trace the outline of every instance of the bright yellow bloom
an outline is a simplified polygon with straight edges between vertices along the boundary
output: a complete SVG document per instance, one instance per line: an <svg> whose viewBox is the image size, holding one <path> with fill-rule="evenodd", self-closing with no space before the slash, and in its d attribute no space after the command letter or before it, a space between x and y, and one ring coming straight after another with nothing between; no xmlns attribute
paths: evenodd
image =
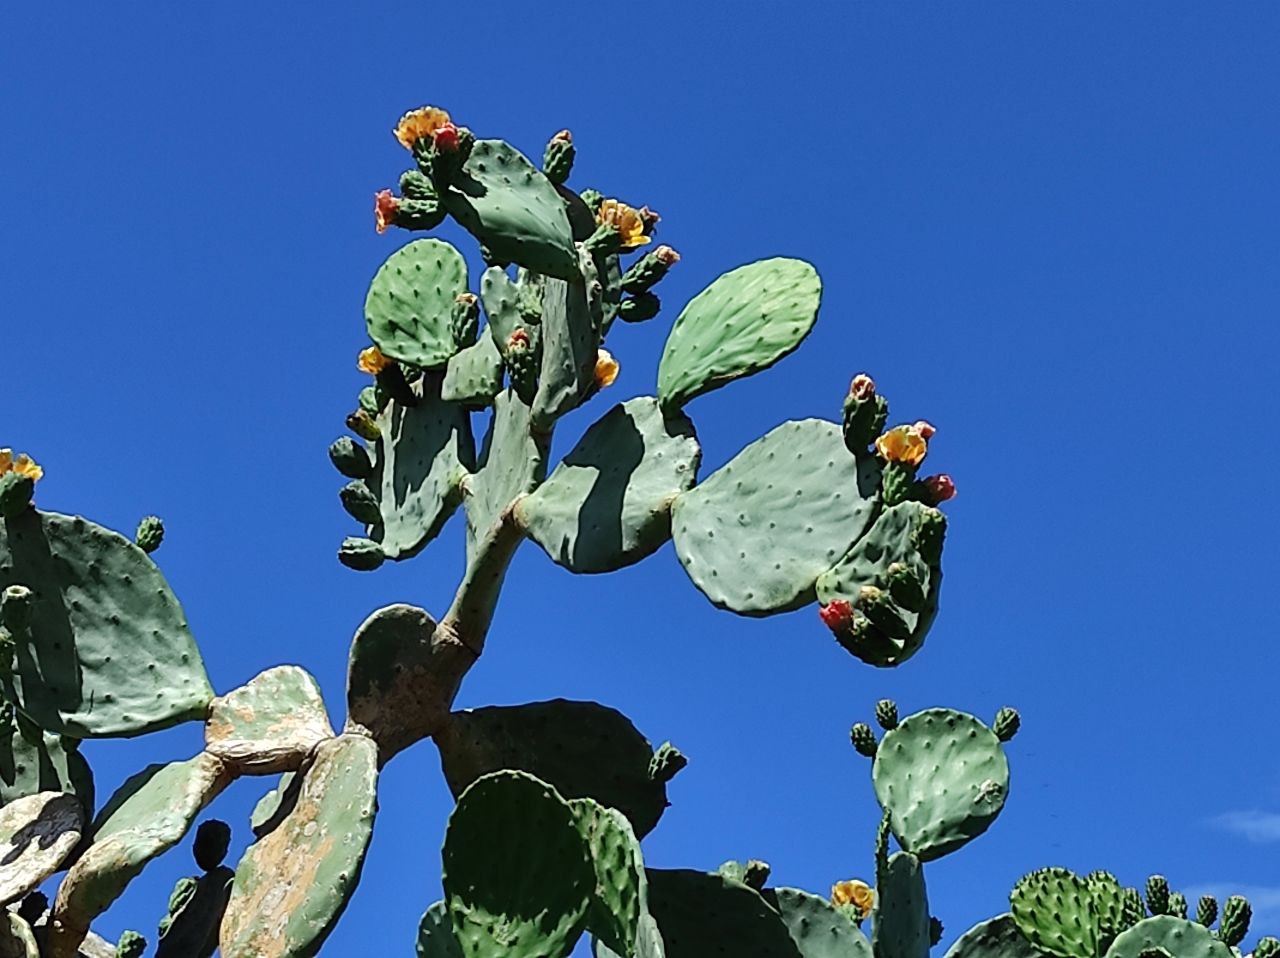
<svg viewBox="0 0 1280 958"><path fill-rule="evenodd" d="M21 454L15 457L11 448L0 449L0 476L11 471L28 477L34 481L41 479L44 473L42 468L27 454Z"/></svg>
<svg viewBox="0 0 1280 958"><path fill-rule="evenodd" d="M397 139L406 149L412 150L415 142L421 139L430 139L435 132L442 127L451 123L451 118L444 109L427 106L405 113L395 128L394 132Z"/></svg>
<svg viewBox="0 0 1280 958"><path fill-rule="evenodd" d="M927 452L927 441L916 426L900 425L891 429L878 438L875 443L878 454L887 462L900 462L917 467L923 460Z"/></svg>
<svg viewBox="0 0 1280 958"><path fill-rule="evenodd" d="M597 215L597 223L612 226L621 234L623 247L629 249L650 243L652 239L646 235L646 225L641 212L615 199L606 199L601 202Z"/></svg>
<svg viewBox="0 0 1280 958"><path fill-rule="evenodd" d="M380 352L377 346L370 346L360 352L357 365L360 371L375 376L383 372L393 361Z"/></svg>
<svg viewBox="0 0 1280 958"><path fill-rule="evenodd" d="M619 373L620 365L606 349L599 349L594 374L595 383L600 388L608 387L615 381Z"/></svg>
<svg viewBox="0 0 1280 958"><path fill-rule="evenodd" d="M832 903L838 906L843 905L853 905L863 919L870 915L875 903L875 891L869 885L859 880L847 880L836 883L832 888L831 897Z"/></svg>

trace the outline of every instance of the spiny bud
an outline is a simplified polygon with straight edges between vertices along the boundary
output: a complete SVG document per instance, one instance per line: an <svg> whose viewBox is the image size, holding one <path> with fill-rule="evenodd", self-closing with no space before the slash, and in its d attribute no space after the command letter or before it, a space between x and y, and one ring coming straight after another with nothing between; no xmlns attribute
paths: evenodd
<svg viewBox="0 0 1280 958"><path fill-rule="evenodd" d="M576 154L570 131L566 129L555 134L548 143L544 152L543 165L544 174L553 184L562 185L570 174Z"/></svg>
<svg viewBox="0 0 1280 958"><path fill-rule="evenodd" d="M906 462L896 461L886 461L881 476L881 494L885 506L892 506L900 504L910 498L915 488L916 467Z"/></svg>
<svg viewBox="0 0 1280 958"><path fill-rule="evenodd" d="M758 891L763 889L771 872L771 867L767 862L753 859L746 863L743 880L746 885Z"/></svg>
<svg viewBox="0 0 1280 958"><path fill-rule="evenodd" d="M192 877L185 877L178 880L171 893L168 903L168 912L159 923L159 933L161 940L166 937L175 917L195 898L200 886L199 880Z"/></svg>
<svg viewBox="0 0 1280 958"><path fill-rule="evenodd" d="M935 566L940 562L946 527L946 517L942 512L934 508L926 508L919 513L911 535L912 543L920 554L922 559L931 566Z"/></svg>
<svg viewBox="0 0 1280 958"><path fill-rule="evenodd" d="M379 500L363 481L353 480L342 488L340 496L344 509L355 519L368 526L381 525L382 519Z"/></svg>
<svg viewBox="0 0 1280 958"><path fill-rule="evenodd" d="M1146 913L1141 894L1136 888L1126 887L1121 890L1121 919L1125 928L1131 927L1145 918Z"/></svg>
<svg viewBox="0 0 1280 958"><path fill-rule="evenodd" d="M1016 709L1009 707L1002 707L996 714L992 727L999 740L1003 742L1010 741L1020 729L1020 716Z"/></svg>
<svg viewBox="0 0 1280 958"><path fill-rule="evenodd" d="M136 931L128 930L123 932L117 943L115 954L116 958L142 958L147 948L147 940Z"/></svg>
<svg viewBox="0 0 1280 958"><path fill-rule="evenodd" d="M0 595L0 621L11 633L20 634L26 632L30 625L34 611L35 596L31 589L23 585L15 584L6 587Z"/></svg>
<svg viewBox="0 0 1280 958"><path fill-rule="evenodd" d="M343 436L334 441L329 448L329 456L336 469L343 475L352 479L363 479L372 474L373 468L372 463L365 449L349 437Z"/></svg>
<svg viewBox="0 0 1280 958"><path fill-rule="evenodd" d="M359 408L365 411L372 417L378 416L384 408L389 398L376 384L362 388L357 397Z"/></svg>
<svg viewBox="0 0 1280 958"><path fill-rule="evenodd" d="M651 780L663 783L668 782L688 764L688 758L668 741L662 744L655 752L650 762L649 769L649 776Z"/></svg>
<svg viewBox="0 0 1280 958"><path fill-rule="evenodd" d="M162 543L165 532L164 522L158 517L153 515L144 517L139 523L135 533L135 542L141 550L149 554L154 552Z"/></svg>
<svg viewBox="0 0 1280 958"><path fill-rule="evenodd" d="M201 823L196 834L193 847L193 855L198 866L206 871L211 871L221 865L228 851L231 835L229 824L219 820L211 819Z"/></svg>
<svg viewBox="0 0 1280 958"><path fill-rule="evenodd" d="M891 699L882 699L877 702L875 709L876 718L879 725L886 730L895 729L899 723L897 704Z"/></svg>
<svg viewBox="0 0 1280 958"><path fill-rule="evenodd" d="M647 291L664 277L672 266L681 258L671 246L662 245L638 260L622 275L621 286L626 293L638 294Z"/></svg>
<svg viewBox="0 0 1280 958"><path fill-rule="evenodd" d="M345 566L357 571L372 571L381 566L385 559L385 554L380 544L368 538L356 537L347 537L342 543L338 553L339 561Z"/></svg>
<svg viewBox="0 0 1280 958"><path fill-rule="evenodd" d="M1152 915L1168 915L1170 889L1167 879L1160 875L1153 875L1148 878L1146 885L1146 902L1148 910Z"/></svg>
<svg viewBox="0 0 1280 958"><path fill-rule="evenodd" d="M453 341L457 349L462 349L472 345L476 342L479 326L479 301L475 294L468 292L457 295L452 309L450 322Z"/></svg>
<svg viewBox="0 0 1280 958"><path fill-rule="evenodd" d="M1188 910L1187 901L1184 895L1178 891L1170 894L1169 905L1169 914L1175 917L1186 919Z"/></svg>
<svg viewBox="0 0 1280 958"><path fill-rule="evenodd" d="M348 415L346 422L347 427L355 433L368 441L373 442L381 438L381 429L370 414L363 407Z"/></svg>
<svg viewBox="0 0 1280 958"><path fill-rule="evenodd" d="M1270 936L1264 936L1257 941L1253 954L1253 958L1278 958L1280 955L1280 939Z"/></svg>
<svg viewBox="0 0 1280 958"><path fill-rule="evenodd" d="M1202 895L1198 901L1196 915L1196 922L1205 927L1210 927L1216 921L1219 910L1217 899L1212 895Z"/></svg>
<svg viewBox="0 0 1280 958"><path fill-rule="evenodd" d="M870 726L865 723L855 723L850 730L850 740L856 751L868 758L874 758L877 750L877 742L873 731Z"/></svg>
<svg viewBox="0 0 1280 958"><path fill-rule="evenodd" d="M580 198L593 215L596 215L604 199L603 194L596 190L592 189L585 189L580 194Z"/></svg>
<svg viewBox="0 0 1280 958"><path fill-rule="evenodd" d="M619 318L630 323L644 322L656 316L660 310L661 304L660 299L651 292L641 292L623 301L620 305L618 311Z"/></svg>
<svg viewBox="0 0 1280 958"><path fill-rule="evenodd" d="M1252 916L1251 906L1247 899L1238 895L1232 895L1225 900L1222 909L1222 915L1218 930L1218 936L1227 946L1236 947L1247 935Z"/></svg>
<svg viewBox="0 0 1280 958"><path fill-rule="evenodd" d="M430 179L418 170L408 170L402 174L399 182L400 190L406 199L421 201L429 201L438 200L438 194L434 185Z"/></svg>

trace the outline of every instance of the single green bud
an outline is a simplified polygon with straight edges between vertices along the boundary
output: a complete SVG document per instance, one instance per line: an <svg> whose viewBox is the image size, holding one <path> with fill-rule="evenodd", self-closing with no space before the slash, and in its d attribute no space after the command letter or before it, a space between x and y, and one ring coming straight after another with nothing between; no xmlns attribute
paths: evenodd
<svg viewBox="0 0 1280 958"><path fill-rule="evenodd" d="M544 152L543 165L543 173L553 184L562 185L567 179L571 171L576 154L570 131L566 129L555 134L548 143Z"/></svg>
<svg viewBox="0 0 1280 958"><path fill-rule="evenodd" d="M604 199L604 195L598 191L593 189L585 189L580 194L580 198L590 211L593 216L597 214Z"/></svg>
<svg viewBox="0 0 1280 958"><path fill-rule="evenodd" d="M1219 910L1217 899L1211 895L1204 895L1199 898L1196 914L1196 922L1205 927L1211 927L1216 920Z"/></svg>
<svg viewBox="0 0 1280 958"><path fill-rule="evenodd" d="M899 719L897 705L892 699L882 699L876 703L875 711L877 722L886 731L894 729L899 725Z"/></svg>
<svg viewBox="0 0 1280 958"><path fill-rule="evenodd" d="M874 758L878 747L874 732L867 723L855 723L850 730L850 740L856 751L868 758Z"/></svg>
<svg viewBox="0 0 1280 958"><path fill-rule="evenodd" d="M147 940L136 931L128 930L123 932L117 943L115 954L116 958L142 958L147 948Z"/></svg>
<svg viewBox="0 0 1280 958"><path fill-rule="evenodd" d="M620 286L625 292L638 295L649 290L667 274L671 267L680 260L679 254L669 246L663 245L641 257L622 275Z"/></svg>
<svg viewBox="0 0 1280 958"><path fill-rule="evenodd" d="M927 598L923 583L918 575L906 563L894 562L888 567L885 582L887 589L894 600L903 608L911 612L920 613L925 607Z"/></svg>
<svg viewBox="0 0 1280 958"><path fill-rule="evenodd" d="M371 461L365 449L349 437L343 436L333 442L329 448L329 455L333 464L342 475L354 479L364 479L372 474L373 468Z"/></svg>
<svg viewBox="0 0 1280 958"><path fill-rule="evenodd" d="M32 477L15 471L10 471L0 475L0 518L16 518L30 507L34 493L35 481Z"/></svg>
<svg viewBox="0 0 1280 958"><path fill-rule="evenodd" d="M888 592L873 586L863 586L860 591L855 607L878 629L894 638L904 640L910 637L911 631L903 617L901 610Z"/></svg>
<svg viewBox="0 0 1280 958"><path fill-rule="evenodd" d="M517 294L517 309L525 324L531 326L539 325L542 321L544 306L544 288L537 276L524 269L520 269L518 273Z"/></svg>
<svg viewBox="0 0 1280 958"><path fill-rule="evenodd" d="M160 921L158 927L159 936L162 940L166 937L175 918L195 897L199 888L199 881L193 877L183 877L176 883L168 901L167 913Z"/></svg>
<svg viewBox="0 0 1280 958"><path fill-rule="evenodd" d="M193 855L198 866L205 871L211 871L221 865L228 851L231 835L229 824L219 820L211 819L202 822L197 830L193 846Z"/></svg>
<svg viewBox="0 0 1280 958"><path fill-rule="evenodd" d="M400 190L404 199L419 201L438 201L438 195L433 182L419 170L407 170L401 177L399 182Z"/></svg>
<svg viewBox="0 0 1280 958"><path fill-rule="evenodd" d="M1264 936L1258 940L1255 946L1253 954L1253 958L1280 958L1280 939L1270 936Z"/></svg>
<svg viewBox="0 0 1280 958"><path fill-rule="evenodd" d="M343 542L338 553L339 561L345 566L357 571L372 571L381 566L385 559L385 554L380 544L370 539L357 537L347 537Z"/></svg>
<svg viewBox="0 0 1280 958"><path fill-rule="evenodd" d="M344 509L356 520L368 526L375 526L381 524L382 520L379 500L363 481L353 480L341 489L340 496Z"/></svg>
<svg viewBox="0 0 1280 958"><path fill-rule="evenodd" d="M1232 895L1227 898L1222 907L1222 915L1218 930L1218 938L1229 946L1236 947L1244 938L1248 932L1252 916L1251 906L1247 899L1238 895Z"/></svg>
<svg viewBox="0 0 1280 958"><path fill-rule="evenodd" d="M35 596L31 589L23 585L16 584L6 587L0 595L0 622L12 635L21 635L29 629L34 612Z"/></svg>
<svg viewBox="0 0 1280 958"><path fill-rule="evenodd" d="M372 417L379 415L385 404L385 399L376 386L372 385L363 388L358 395L358 406Z"/></svg>
<svg viewBox="0 0 1280 958"><path fill-rule="evenodd" d="M162 543L165 532L164 522L158 517L153 515L144 517L140 522L135 533L135 543L145 552L149 554L154 552Z"/></svg>
<svg viewBox="0 0 1280 958"><path fill-rule="evenodd" d="M940 562L946 528L946 519L944 514L935 508L930 507L922 510L917 518L917 522L911 534L912 542L924 561L935 568Z"/></svg>
<svg viewBox="0 0 1280 958"><path fill-rule="evenodd" d="M1121 917L1124 928L1132 927L1147 916L1142 896L1137 888L1127 887L1121 891L1122 912Z"/></svg>
<svg viewBox="0 0 1280 958"><path fill-rule="evenodd" d="M347 427L355 433L370 442L375 442L381 438L381 431L373 416L363 409L359 409L347 416L346 423Z"/></svg>
<svg viewBox="0 0 1280 958"><path fill-rule="evenodd" d="M916 478L917 468L908 463L897 461L889 461L884 464L881 479L882 498L885 506L892 506L900 504L910 498Z"/></svg>
<svg viewBox="0 0 1280 958"><path fill-rule="evenodd" d="M1000 741L1006 742L1011 740L1020 728L1020 716L1016 709L1009 707L1003 707L997 712L992 728Z"/></svg>
<svg viewBox="0 0 1280 958"><path fill-rule="evenodd" d="M668 782L688 764L688 758L668 741L662 744L655 752L651 759L649 767L649 778L654 781L664 783Z"/></svg>
<svg viewBox="0 0 1280 958"><path fill-rule="evenodd" d="M943 924L937 917L930 916L930 946L936 946L940 942L944 932L944 928Z"/></svg>
<svg viewBox="0 0 1280 958"><path fill-rule="evenodd" d="M1187 901L1184 895L1178 891L1170 894L1169 903L1169 914L1175 917L1183 919L1187 919L1188 908Z"/></svg>
<svg viewBox="0 0 1280 958"><path fill-rule="evenodd" d="M772 870L770 865L764 861L751 859L746 863L743 880L745 884L757 891L761 891L765 886Z"/></svg>
<svg viewBox="0 0 1280 958"><path fill-rule="evenodd" d="M655 317L661 309L661 303L658 297L650 292L642 292L625 300L619 305L618 314L619 318L630 323L644 322Z"/></svg>
<svg viewBox="0 0 1280 958"><path fill-rule="evenodd" d="M517 328L509 337L504 359L508 370L512 387L521 398L527 402L531 399L536 388L540 357L539 352L527 329Z"/></svg>
<svg viewBox="0 0 1280 958"><path fill-rule="evenodd" d="M853 379L843 406L843 433L846 446L856 455L866 454L869 446L883 431L888 415L888 405L884 397L876 394L874 381L867 374L860 374Z"/></svg>
<svg viewBox="0 0 1280 958"><path fill-rule="evenodd" d="M450 327L455 347L460 350L473 345L477 339L479 328L479 318L480 310L478 297L469 291L457 295L451 312Z"/></svg>
<svg viewBox="0 0 1280 958"><path fill-rule="evenodd" d="M1169 913L1169 899L1170 891L1167 879L1160 875L1153 875L1148 878L1146 885L1146 900L1147 908L1151 915L1165 915Z"/></svg>

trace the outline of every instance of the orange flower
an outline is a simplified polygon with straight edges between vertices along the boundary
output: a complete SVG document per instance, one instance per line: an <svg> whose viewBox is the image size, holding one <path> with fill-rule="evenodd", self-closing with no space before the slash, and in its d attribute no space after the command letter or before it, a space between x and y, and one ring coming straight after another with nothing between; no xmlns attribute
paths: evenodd
<svg viewBox="0 0 1280 958"><path fill-rule="evenodd" d="M604 388L613 384L619 373L620 365L608 351L601 348L598 353L594 374L595 383L600 388Z"/></svg>
<svg viewBox="0 0 1280 958"><path fill-rule="evenodd" d="M360 352L357 365L361 372L376 376L385 370L393 361L384 355L377 346L370 346Z"/></svg>
<svg viewBox="0 0 1280 958"><path fill-rule="evenodd" d="M412 150L416 141L433 138L436 132L446 126L453 127L450 116L445 110L428 105L404 114L394 129L394 133L398 141L407 149Z"/></svg>
<svg viewBox="0 0 1280 958"><path fill-rule="evenodd" d="M11 471L28 477L34 481L41 479L44 473L42 468L25 453L15 457L11 449L4 448L0 450L0 476Z"/></svg>
<svg viewBox="0 0 1280 958"><path fill-rule="evenodd" d="M832 903L838 906L843 905L853 905L863 919L870 915L875 903L875 892L869 885L859 880L847 880L836 883L832 888L831 897Z"/></svg>
<svg viewBox="0 0 1280 958"><path fill-rule="evenodd" d="M398 199L388 190L381 190L375 196L376 231L380 234L384 233L389 226L394 224L399 204Z"/></svg>
<svg viewBox="0 0 1280 958"><path fill-rule="evenodd" d="M647 244L652 241L646 234L646 225L641 212L615 199L606 199L601 202L597 215L597 223L614 227L621 235L623 248L630 249Z"/></svg>
<svg viewBox="0 0 1280 958"><path fill-rule="evenodd" d="M917 467L923 460L927 452L927 442L924 436L917 430L916 426L900 425L891 429L878 438L875 444L878 454L887 462L900 462Z"/></svg>

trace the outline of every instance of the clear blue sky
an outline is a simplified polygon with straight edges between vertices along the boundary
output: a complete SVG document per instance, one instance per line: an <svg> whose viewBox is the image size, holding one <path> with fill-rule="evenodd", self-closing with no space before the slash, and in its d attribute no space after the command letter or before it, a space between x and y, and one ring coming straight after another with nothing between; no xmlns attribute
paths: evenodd
<svg viewBox="0 0 1280 958"><path fill-rule="evenodd" d="M847 744L847 726L889 695L907 712L943 704L990 716L1004 703L1022 709L1009 806L988 835L928 869L931 898L951 940L975 920L1002 911L1011 884L1033 866L1109 867L1130 884L1161 870L1179 887L1251 891L1264 930L1280 931L1280 775L1276 772L1277 466L1276 319L1280 293L1280 6L1263 3L1138 2L485 4L280 3L9 4L0 16L0 288L5 383L2 443L31 451L47 468L39 503L129 531L144 513L164 515L170 535L157 557L186 606L216 688L225 692L274 663L299 662L318 676L338 723L350 633L373 607L399 599L442 610L460 573L460 522L419 559L366 576L339 567L333 550L350 529L325 452L354 401L366 282L406 234L374 235L370 202L407 164L389 129L404 108L436 102L483 136L505 137L533 157L557 128L572 128L581 154L573 182L654 206L683 260L663 286L663 317L610 339L624 369L610 399L651 392L665 330L680 305L726 268L776 253L811 259L826 280L821 322L805 346L775 369L690 405L705 447L704 475L782 419L835 415L852 373L870 370L900 417L937 423L930 464L956 477L941 616L923 652L898 671L873 671L836 648L812 610L755 622L716 611L688 582L669 547L638 567L606 577L572 578L530 545L515 562L487 653L464 685L460 705L590 697L625 710L655 743L670 738L693 758L645 852L653 865L713 867L730 856L769 859L777 882L823 891L837 878L868 874L876 813L867 764ZM363 884L324 954L408 953L417 917L439 894L439 845L450 801L427 743L390 764ZM89 744L102 796L143 763L191 755L200 733L194 725L139 740ZM101 925L107 935L135 926L152 938L173 881L192 867L185 850L153 863ZM247 838L246 815L269 781L241 780L213 809ZM560 450L593 414L566 424Z"/></svg>

